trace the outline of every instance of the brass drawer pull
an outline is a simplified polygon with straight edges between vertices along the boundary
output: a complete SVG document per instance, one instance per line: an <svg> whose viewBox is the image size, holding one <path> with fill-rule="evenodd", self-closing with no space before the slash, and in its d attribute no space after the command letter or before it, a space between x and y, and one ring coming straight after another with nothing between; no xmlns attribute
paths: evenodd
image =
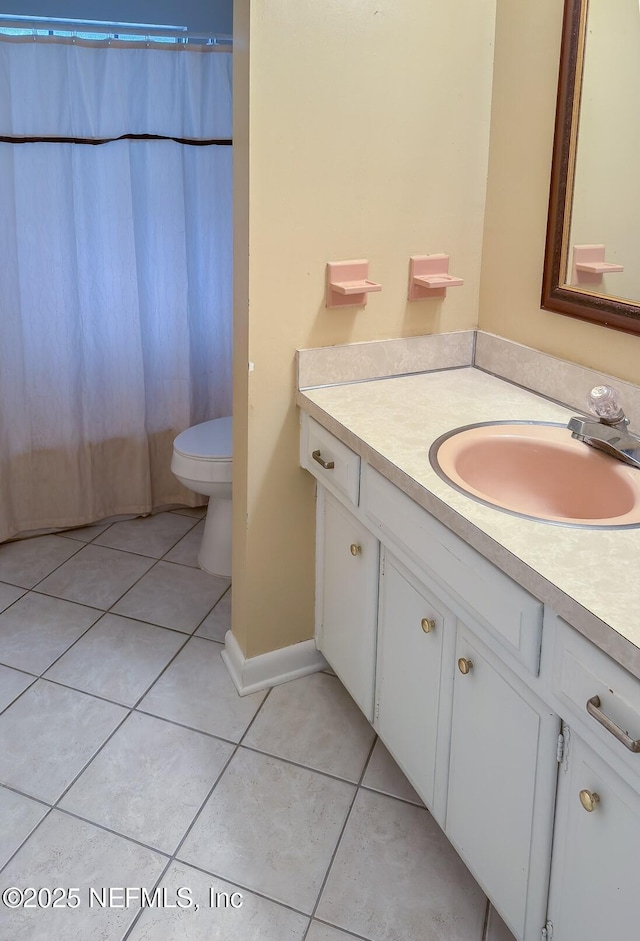
<svg viewBox="0 0 640 941"><path fill-rule="evenodd" d="M463 675L467 675L471 670L473 666L473 662L466 658L459 658L457 664L460 671Z"/></svg>
<svg viewBox="0 0 640 941"><path fill-rule="evenodd" d="M350 551L353 557L357 556L362 553L362 548L360 545L356 544L351 544L350 547Z"/></svg>
<svg viewBox="0 0 640 941"><path fill-rule="evenodd" d="M435 628L436 624L435 619L429 618L421 618L421 624L422 630L426 633L432 632Z"/></svg>
<svg viewBox="0 0 640 941"><path fill-rule="evenodd" d="M583 808L588 812L593 812L600 800L599 795L595 792L591 792L585 789L579 792L579 798Z"/></svg>
<svg viewBox="0 0 640 941"><path fill-rule="evenodd" d="M320 464L323 468L329 470L334 469L335 464L334 461L325 461L321 456L321 452L319 449L312 452L312 456L313 460Z"/></svg>
<svg viewBox="0 0 640 941"><path fill-rule="evenodd" d="M597 694L587 701L586 706L587 712L629 750L635 753L640 752L640 739L633 739L622 729L609 718L601 709L601 700Z"/></svg>

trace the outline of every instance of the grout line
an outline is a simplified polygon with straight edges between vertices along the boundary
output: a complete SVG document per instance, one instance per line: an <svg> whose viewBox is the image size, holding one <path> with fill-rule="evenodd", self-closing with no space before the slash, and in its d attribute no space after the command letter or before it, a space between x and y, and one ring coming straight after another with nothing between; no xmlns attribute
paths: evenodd
<svg viewBox="0 0 640 941"><path fill-rule="evenodd" d="M486 900L485 912L482 931L481 941L487 941L488 930L489 926L489 920L491 904L488 898Z"/></svg>
<svg viewBox="0 0 640 941"><path fill-rule="evenodd" d="M130 937L131 933L142 916L144 909L141 905L138 911L130 924L121 937L121 941L126 941L126 939ZM153 885L150 893L152 896L160 885L172 864L174 858L169 858L166 863L165 867L161 871Z"/></svg>
<svg viewBox="0 0 640 941"><path fill-rule="evenodd" d="M47 807L48 810L52 809L52 805L42 798L40 798L24 792L17 787L8 783L2 782L0 788L10 791L20 796Z"/></svg>
<svg viewBox="0 0 640 941"><path fill-rule="evenodd" d="M317 896L316 901L311 913L310 922L304 935L302 941L306 941L308 933L316 913L330 873L352 813L355 802L359 792L376 743L377 738L375 735L368 755L357 783L354 789L354 793L348 809L333 852L328 865Z"/></svg>
<svg viewBox="0 0 640 941"><path fill-rule="evenodd" d="M32 681L19 693L2 709L0 711L0 716L4 715L5 712L12 706L32 687L39 677L32 674L27 674L32 677ZM15 669L10 667L9 667L9 669Z"/></svg>
<svg viewBox="0 0 640 941"><path fill-rule="evenodd" d="M400 796L380 789L379 787L375 787L363 784L359 786L363 790L375 793L385 797L389 797L393 799L417 808L428 810L425 804L418 797L418 802Z"/></svg>
<svg viewBox="0 0 640 941"><path fill-rule="evenodd" d="M239 746L253 753L276 759L288 765L310 771L327 778L351 785L353 787L359 787L358 782L341 776L337 774L320 769L315 766L306 764L287 758L275 753L266 751L255 746L239 743Z"/></svg>
<svg viewBox="0 0 640 941"><path fill-rule="evenodd" d="M193 732L222 743L232 746L234 750L238 747L238 742L218 734L165 717L136 707L130 711L138 715L143 716L161 721L186 731Z"/></svg>
<svg viewBox="0 0 640 941"><path fill-rule="evenodd" d="M13 587L21 588L25 592L33 591L37 584L38 585L48 577L77 555L84 547L84 543L78 543L78 545L74 552L57 565L44 576L36 581L33 585L26 588L23 586L2 579L5 584L9 584ZM1 543L0 547L6 547L12 543ZM22 542L27 540L13 540L13 542ZM31 537L34 538L42 538L40 537Z"/></svg>
<svg viewBox="0 0 640 941"><path fill-rule="evenodd" d="M59 802L63 799L85 771L94 760L103 750L129 717L131 710L126 707L120 707L125 709L125 714L122 718L116 725L112 731L94 752L81 768L80 770L51 805L55 809L59 809Z"/></svg>
<svg viewBox="0 0 640 941"><path fill-rule="evenodd" d="M0 583L7 585L8 587L17 588L21 590L22 594L0 611L0 616L11 609L19 600L29 593L30 589L21 588L21 586L17 586L7 582L3 582L0 579Z"/></svg>
<svg viewBox="0 0 640 941"><path fill-rule="evenodd" d="M372 939L360 934L354 933L340 926L331 923L323 919L314 918L310 923L308 931L310 929L314 921L318 924L332 928L345 935L347 939L352 938L357 940L355 941L372 941ZM301 941L305 941L306 936L305 935Z"/></svg>
<svg viewBox="0 0 640 941"><path fill-rule="evenodd" d="M20 852L32 835L39 829L41 825L48 817L51 813L53 809L50 805L46 805L47 809L43 816L31 830L26 835L19 844L15 851L10 856L0 868L0 874L9 866L12 861ZM22 796L26 796L12 788L7 788ZM30 798L31 800L35 800L35 798ZM38 801L38 803L42 803L42 801Z"/></svg>
<svg viewBox="0 0 640 941"><path fill-rule="evenodd" d="M115 598L107 608L97 608L104 613L110 613L115 605L153 569L159 560L133 553L126 552L126 550L118 550L108 547L98 546L111 552L123 553L139 559L147 559L153 563L130 585ZM43 578L30 590L35 591L39 594L76 604L84 605L86 607L91 607L95 608L98 606L77 601L57 595L41 591L38 591L37 585L40 585L45 579ZM91 544L82 545L80 551ZM71 558L79 553L75 553Z"/></svg>
<svg viewBox="0 0 640 941"><path fill-rule="evenodd" d="M109 523L101 523L100 521L76 527L72 527L66 530L59 531L55 534L81 543L84 545L88 545L93 543L95 539L107 532L110 527L116 522L121 522L125 520L114 520ZM89 540L80 539L79 537L69 535L70 532L80 529L89 528L93 526L103 526L103 529L99 533L95 533Z"/></svg>
<svg viewBox="0 0 640 941"><path fill-rule="evenodd" d="M85 817L68 808L53 806L51 809L77 820L88 824L98 829L132 843L154 853L170 859L171 857L167 851L146 843L135 837L124 833L90 818Z"/></svg>
<svg viewBox="0 0 640 941"><path fill-rule="evenodd" d="M257 710L238 743L228 743L234 746L232 751L210 789L207 793L198 810L186 830L166 866L157 879L152 891L156 890L167 873L172 863L176 861L183 865L196 869L209 875L213 875L207 871L178 858L178 854L202 814L218 784L238 751L240 743L253 723L269 695L270 689ZM142 916L143 909L140 909L122 939L124 941L129 938L137 923ZM221 881L229 882L228 878ZM254 891L246 888L245 891ZM235 885L238 883L229 883Z"/></svg>
<svg viewBox="0 0 640 941"><path fill-rule="evenodd" d="M152 890L150 894L155 891L173 863L192 869L202 874L257 897L301 916L306 919L310 917L308 913L300 910L289 904L265 894L250 887L241 882L232 881L228 878L194 864L185 862L184 860L172 858L168 863ZM134 927L141 917L144 910L142 907L122 938L122 941L127 941ZM369 939L362 939L362 941L369 941Z"/></svg>
<svg viewBox="0 0 640 941"><path fill-rule="evenodd" d="M160 875L153 887L154 892L159 885L161 881L165 876L171 866L204 810L216 787L232 761L238 749L239 745L235 744L233 749L227 760L223 765L212 786L205 796L199 808L175 849L165 868ZM133 920L128 930L123 937L121 941L125 941L129 937L135 926L142 916L142 907Z"/></svg>
<svg viewBox="0 0 640 941"><path fill-rule="evenodd" d="M104 700L126 709L126 714L82 768L58 798L53 806L57 807L61 799L63 799L79 778L115 735L124 724L134 710L155 683L164 673L173 662L189 641L190 637L187 637L182 645L149 687L145 691L131 707L116 703L110 700ZM77 692L85 692L76 690L72 687L67 687ZM85 695L94 695L89 693L85 693ZM93 697L101 699L103 697Z"/></svg>
<svg viewBox="0 0 640 941"><path fill-rule="evenodd" d="M159 557L149 556L123 549L119 549L108 546L102 546L92 540L88 543L80 543L79 548L63 562L50 571L48 574L38 581L29 590L34 591L43 581L69 561L85 548L90 545L95 545L99 548L107 549L114 552L121 552L139 558L148 559L153 560L151 565L106 608L98 608L105 613L110 613L115 605L147 575L175 546L182 538L193 530L199 521L196 519L193 525L184 533ZM77 604L84 604L85 607L97 607L94 605L88 605L82 602L72 601L70 599L50 594L46 597L51 597ZM95 536L96 539L104 533L100 533ZM40 594L48 594L43 592L37 592ZM154 622L144 622L148 624ZM155 625L159 627L164 625ZM177 564L175 563L166 563L169 564ZM142 517L135 517L136 519ZM116 525L114 523L109 525Z"/></svg>
<svg viewBox="0 0 640 941"><path fill-rule="evenodd" d="M96 535L88 544L99 546L103 548L109 548L114 550L127 552L133 555L138 555L147 558L153 558L156 562L164 560L167 555L187 536L193 531L200 521L190 517L182 516L181 519L193 519L192 523L184 532L180 534L170 546L159 556L151 555L132 549L124 549L120 547L103 544L94 541L105 535L110 526L103 532ZM133 519L147 519L151 517L137 517ZM163 514L155 514L158 517ZM129 520L119 522L131 522ZM116 525L115 523L110 525Z"/></svg>

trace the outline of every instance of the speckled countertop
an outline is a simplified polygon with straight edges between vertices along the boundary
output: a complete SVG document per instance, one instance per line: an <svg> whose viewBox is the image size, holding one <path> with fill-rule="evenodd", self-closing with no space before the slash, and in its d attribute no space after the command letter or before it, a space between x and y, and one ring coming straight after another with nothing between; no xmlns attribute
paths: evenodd
<svg viewBox="0 0 640 941"><path fill-rule="evenodd" d="M637 609L640 592L640 528L603 530L553 525L514 516L483 505L448 486L432 469L428 455L432 442L441 435L461 425L484 421L537 420L566 423L573 411L474 368L470 367L304 390L298 393L298 404L370 464L539 599L550 605L556 612L640 679L640 614Z"/></svg>

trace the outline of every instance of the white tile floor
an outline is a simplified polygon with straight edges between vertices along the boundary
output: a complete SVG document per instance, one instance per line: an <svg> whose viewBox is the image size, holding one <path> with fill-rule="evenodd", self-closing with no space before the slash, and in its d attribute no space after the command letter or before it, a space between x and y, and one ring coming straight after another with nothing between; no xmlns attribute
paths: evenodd
<svg viewBox="0 0 640 941"><path fill-rule="evenodd" d="M224 941L508 941L511 937L494 911L487 920L486 899L334 675L320 673L240 699L219 657L230 620L230 582L201 573L196 564L202 512L185 510L1 545L0 555L0 889L75 889L54 906L46 890L27 906L10 907L17 894L9 892L0 900L0 938L10 941ZM139 906L142 888L148 891L147 905Z"/></svg>

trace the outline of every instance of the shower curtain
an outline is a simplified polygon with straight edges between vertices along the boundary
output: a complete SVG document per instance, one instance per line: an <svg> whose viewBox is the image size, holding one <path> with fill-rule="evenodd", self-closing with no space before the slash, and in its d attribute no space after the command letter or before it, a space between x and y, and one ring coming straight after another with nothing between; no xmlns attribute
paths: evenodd
<svg viewBox="0 0 640 941"><path fill-rule="evenodd" d="M231 54L206 47L153 48L31 40L0 40L0 541L20 533L76 526L117 515L146 513L159 506L194 501L170 473L172 442L177 433L195 422L231 413Z"/></svg>

